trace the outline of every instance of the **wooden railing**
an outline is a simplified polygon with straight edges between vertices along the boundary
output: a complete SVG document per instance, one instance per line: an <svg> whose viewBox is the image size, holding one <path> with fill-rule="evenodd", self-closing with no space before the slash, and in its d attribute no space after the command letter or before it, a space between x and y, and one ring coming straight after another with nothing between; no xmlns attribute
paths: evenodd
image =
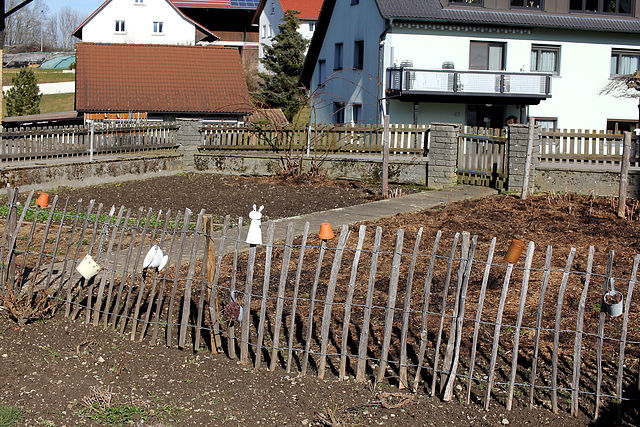
<svg viewBox="0 0 640 427"><path fill-rule="evenodd" d="M201 127L201 150L222 150L279 152L283 151L316 152L327 152L345 154L378 154L382 152L383 136L383 127L378 125L321 125L300 127L263 125L217 125L209 124ZM428 148L428 125L392 125L390 129L390 154L418 156L426 155Z"/></svg>
<svg viewBox="0 0 640 427"><path fill-rule="evenodd" d="M623 143L623 134L609 131L569 130L549 130L541 131L541 138L540 161L541 166L557 166L571 168L582 167L591 169L614 168L619 168L622 157ZM632 145L630 165L632 169L640 169L640 138L634 134L632 138Z"/></svg>
<svg viewBox="0 0 640 427"><path fill-rule="evenodd" d="M92 131L91 126L55 127L32 129L19 128L0 132L0 161L9 161L43 159L113 153L142 151L152 149L172 148L177 146L176 137L178 126L174 123L141 123L129 125L125 124L94 126Z"/></svg>

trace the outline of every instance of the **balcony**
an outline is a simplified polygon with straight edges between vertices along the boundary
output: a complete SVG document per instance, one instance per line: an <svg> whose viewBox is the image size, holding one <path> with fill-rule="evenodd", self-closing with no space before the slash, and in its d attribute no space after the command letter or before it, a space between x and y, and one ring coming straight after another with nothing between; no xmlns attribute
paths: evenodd
<svg viewBox="0 0 640 427"><path fill-rule="evenodd" d="M387 69L387 97L418 100L430 100L444 102L499 101L494 98L503 98L504 102L523 104L536 104L543 100L551 97L551 75L544 73L526 73L522 72L514 73L499 71L424 70L404 67Z"/></svg>

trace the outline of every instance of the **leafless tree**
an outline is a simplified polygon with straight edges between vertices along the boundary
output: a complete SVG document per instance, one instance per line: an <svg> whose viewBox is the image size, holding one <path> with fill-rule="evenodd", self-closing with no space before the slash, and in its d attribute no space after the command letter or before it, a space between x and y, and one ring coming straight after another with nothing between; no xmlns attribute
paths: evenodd
<svg viewBox="0 0 640 427"><path fill-rule="evenodd" d="M40 48L41 42L43 24L49 13L49 7L41 0L35 0L6 19L5 24L5 46L21 47L21 50L35 50ZM23 1L21 0L5 0L5 10L9 10Z"/></svg>
<svg viewBox="0 0 640 427"><path fill-rule="evenodd" d="M56 16L58 31L57 33L59 46L59 50L70 51L74 49L77 39L72 34L75 29L81 24L84 19L83 15L78 11L67 6L65 6L59 10Z"/></svg>

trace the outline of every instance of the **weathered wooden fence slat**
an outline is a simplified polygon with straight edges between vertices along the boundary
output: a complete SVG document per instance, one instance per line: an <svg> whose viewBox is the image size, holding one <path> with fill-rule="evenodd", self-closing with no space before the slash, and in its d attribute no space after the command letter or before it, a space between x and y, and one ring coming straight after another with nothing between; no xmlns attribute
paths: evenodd
<svg viewBox="0 0 640 427"><path fill-rule="evenodd" d="M287 348L287 353L286 372L290 374L293 355L293 342L296 331L296 321L299 290L307 242L308 233L310 225L309 222L305 222L300 245L298 262L296 272L292 302L289 327L289 334Z"/></svg>
<svg viewBox="0 0 640 427"><path fill-rule="evenodd" d="M211 290L209 302L209 311L210 315L212 332L211 341L211 352L216 355L222 351L221 334L221 327L219 318L220 314L219 310L220 308L219 303L218 286L223 257L225 248L226 238L230 222L230 215L225 215L223 226L221 233L217 260L215 266L215 272L212 276L211 266L209 260L213 265L213 239L212 235L213 231L211 217L207 223L208 227L206 232L210 247L210 252L208 256L207 263L206 279L211 285Z"/></svg>
<svg viewBox="0 0 640 427"><path fill-rule="evenodd" d="M73 257L69 274L67 281L68 283L65 312L65 316L69 317L71 313L72 303L75 296L73 292L76 286L72 279L76 269L77 261L81 252L84 237L88 224L89 219L95 202L95 200L91 200L87 209L76 247L75 255ZM61 286L64 286L65 281L64 276L65 271L63 269ZM80 294L82 283L84 282L84 278L79 280L80 290L77 294ZM72 239L69 244L73 245Z"/></svg>
<svg viewBox="0 0 640 427"><path fill-rule="evenodd" d="M602 303L599 318L597 337L596 362L597 366L596 392L594 414L594 419L597 419L599 415L600 403L600 394L602 383L602 357L604 333L604 324L606 315L604 305ZM605 275L603 283L602 292L603 297L607 293L609 282L612 276L612 270L615 251L611 250L609 252Z"/></svg>
<svg viewBox="0 0 640 427"><path fill-rule="evenodd" d="M277 364L277 357L279 352L281 327L283 319L283 313L285 290L289 270L290 258L291 258L294 233L294 227L293 223L288 223L286 227L286 235L284 245L280 276L277 293L276 310L273 335L273 341L270 365L268 370L274 371Z"/></svg>
<svg viewBox="0 0 640 427"><path fill-rule="evenodd" d="M314 280L311 291L310 297L307 328L301 372L302 375L306 375L313 332L314 314L317 290L323 263L322 262L327 245L327 240L322 240L315 272Z"/></svg>
<svg viewBox="0 0 640 427"><path fill-rule="evenodd" d="M184 251L184 247L191 218L191 210L187 208L185 210L182 229L180 233L180 240L178 254L176 261L170 299L168 307L166 331L166 344L170 349L173 345L173 334L174 318L173 311L175 306L177 290L179 282L180 268L182 265L182 259Z"/></svg>
<svg viewBox="0 0 640 427"><path fill-rule="evenodd" d="M263 289L261 301L260 316L257 334L257 341L254 367L259 368L261 364L265 330L265 324L267 316L266 306L269 295L269 290L273 249L273 245L275 230L275 224L272 220L268 222L267 230L266 251L264 272L263 285Z"/></svg>
<svg viewBox="0 0 640 427"><path fill-rule="evenodd" d="M622 418L622 402L623 382L625 350L627 340L627 336L629 316L629 312L635 284L637 279L637 273L640 262L640 254L636 254L634 259L633 268L629 282L627 291L626 300L624 306L624 315L622 325L622 329L620 341L619 359L616 386L617 410L617 417L619 424Z"/></svg>
<svg viewBox="0 0 640 427"><path fill-rule="evenodd" d="M241 242L241 238L243 226L243 218L239 216L237 224L237 233L235 238L235 242L233 256L233 263L232 274L229 292L230 296L230 301L234 297L236 289L237 272L239 248ZM235 335L235 327L237 320L235 319L229 319L227 330L227 339L231 342L228 346L228 357L232 359L236 359L236 343L237 339Z"/></svg>

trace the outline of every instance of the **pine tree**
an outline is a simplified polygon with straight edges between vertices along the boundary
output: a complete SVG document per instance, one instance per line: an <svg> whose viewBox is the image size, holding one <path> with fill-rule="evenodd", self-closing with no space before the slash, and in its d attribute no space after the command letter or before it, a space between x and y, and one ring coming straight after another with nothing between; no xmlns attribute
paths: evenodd
<svg viewBox="0 0 640 427"><path fill-rule="evenodd" d="M264 56L260 61L268 72L259 74L262 79L261 88L258 98L266 108L281 108L287 118L290 122L307 101L304 90L297 88L298 81L304 62L307 42L297 30L299 25L299 20L296 15L300 12L292 10L287 10L281 24L279 26L279 33L272 38L272 46L263 44Z"/></svg>
<svg viewBox="0 0 640 427"><path fill-rule="evenodd" d="M13 87L6 93L7 116L20 116L40 113L40 102L42 95L39 91L35 74L32 68L24 68L21 69L17 75L12 78Z"/></svg>

